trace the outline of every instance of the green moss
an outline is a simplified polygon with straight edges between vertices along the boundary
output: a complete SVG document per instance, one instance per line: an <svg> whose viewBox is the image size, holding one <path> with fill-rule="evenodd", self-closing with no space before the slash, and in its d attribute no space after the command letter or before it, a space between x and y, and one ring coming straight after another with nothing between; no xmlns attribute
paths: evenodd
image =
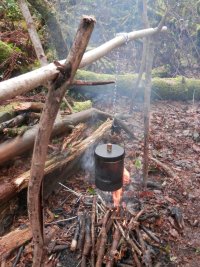
<svg viewBox="0 0 200 267"><path fill-rule="evenodd" d="M158 77L162 78L169 77L170 70L170 66L168 65L164 65L153 69L152 72L152 77Z"/></svg>
<svg viewBox="0 0 200 267"><path fill-rule="evenodd" d="M12 45L9 45L6 43L0 40L0 63L1 63L7 59L14 51L14 49L10 46Z"/></svg>
<svg viewBox="0 0 200 267"><path fill-rule="evenodd" d="M0 108L0 123L4 122L5 121L9 120L15 116L16 114L16 112L14 108L16 106L20 104L16 102L13 102L13 103L6 105L1 105Z"/></svg>
<svg viewBox="0 0 200 267"><path fill-rule="evenodd" d="M181 77L171 78L160 78L156 77L152 79L152 99L175 100L191 100L194 94L196 100L200 100L200 80L196 79L189 79ZM133 89L134 91L134 86L135 80L137 76L132 74L128 74L122 75L117 76L117 92L123 95L130 96ZM93 96L93 95L109 93L112 94L114 89L114 84L108 84L110 85L98 86L89 86L79 87L78 90L80 92L86 92ZM100 80L115 80L115 75L105 74L97 74L93 72L83 71L85 70L79 70L76 78L86 80L93 80L91 81ZM140 87L139 96L143 96L144 88L144 81L142 81Z"/></svg>
<svg viewBox="0 0 200 267"><path fill-rule="evenodd" d="M79 112L85 110L86 110L92 107L92 102L89 100L82 102L74 102L73 111L75 112Z"/></svg>

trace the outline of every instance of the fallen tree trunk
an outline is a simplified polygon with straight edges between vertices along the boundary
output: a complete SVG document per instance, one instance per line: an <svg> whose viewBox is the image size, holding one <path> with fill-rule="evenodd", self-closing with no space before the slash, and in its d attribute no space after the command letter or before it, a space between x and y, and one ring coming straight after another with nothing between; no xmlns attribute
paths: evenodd
<svg viewBox="0 0 200 267"><path fill-rule="evenodd" d="M4 203L10 199L23 189L27 187L29 178L30 176L30 171L28 171L10 181L4 181L0 183L0 203ZM92 108L92 109L87 110L67 116L73 118L74 125L79 123L80 122L88 120L92 118L93 119L97 118L104 119L108 117L106 113L97 110ZM45 168L45 175L49 174L55 171L61 167L61 171L62 167L63 156L61 155L62 156L57 156L54 158L48 161L46 161ZM81 144L87 143L87 138L86 141L81 141L80 146L76 144L75 148L70 149L71 153L77 149L77 154L80 153L81 155L81 149L82 145ZM95 132L91 137L92 141L90 142L93 142L93 135L95 139L96 137ZM69 162L71 158L68 154L70 153L68 153L66 161L67 161L69 157ZM48 182L44 189L45 189L49 187ZM69 123L72 124L72 120L67 120L71 122Z"/></svg>
<svg viewBox="0 0 200 267"><path fill-rule="evenodd" d="M6 142L0 145L0 164L2 164L12 159L16 156L20 155L32 148L34 143L35 138L38 128L38 124L31 129L25 132L23 136L19 136L12 140L13 141ZM100 111L93 108L83 111L66 116L63 120L58 120L55 122L52 134L52 137L63 133L73 128L71 127L78 124L78 123L87 121L92 118L98 117L104 119L108 117L106 113Z"/></svg>
<svg viewBox="0 0 200 267"><path fill-rule="evenodd" d="M4 260L8 255L9 257L9 253L15 249L21 246L26 242L32 238L32 234L29 228L26 228L26 229L19 230L21 229L16 229L16 230L11 232L4 236L0 239L0 261Z"/></svg>
<svg viewBox="0 0 200 267"><path fill-rule="evenodd" d="M52 63L48 65L38 69L2 82L0 84L0 103L6 100L27 92L45 83L50 80L54 80L59 72L55 64ZM130 41L157 33L157 28L151 28L147 29L131 32L124 35L120 35L98 47L92 50L85 53L79 67L82 68L90 64L95 61L104 56L114 49ZM163 27L161 31L166 31L167 27ZM64 59L59 63L64 65Z"/></svg>
<svg viewBox="0 0 200 267"><path fill-rule="evenodd" d="M44 186L44 194L47 198L49 194L58 187L58 181L65 179L70 176L73 171L77 171L78 165L80 165L80 159L87 150L91 148L97 143L101 140L105 132L111 128L112 122L113 121L109 120L104 123L89 137L85 139L81 142L71 147L67 156L62 155L54 157L54 158L46 162L44 172L44 179L45 177ZM27 188L30 175L30 170L21 175L8 182L9 181L3 181L0 185L0 203L2 204L6 202L12 198L25 188ZM55 176L55 171L57 173Z"/></svg>
<svg viewBox="0 0 200 267"><path fill-rule="evenodd" d="M194 99L196 101L200 100L200 79L188 78L177 77L175 78L165 78L154 77L152 80L152 99L157 100L190 100ZM132 89L137 79L137 75L133 74L126 74L124 75L119 75L117 78L117 93L123 95L130 97L132 92ZM93 97L105 94L113 94L113 84L102 87L89 87L85 86L81 87L74 87L74 90L78 90L78 92L83 93L89 93L91 97ZM108 74L100 74L88 71L83 70L79 70L77 74L77 79L84 79L93 81L98 80L110 80L114 79L114 75ZM137 93L138 98L143 98L144 94L144 80L142 80L139 87L138 94Z"/></svg>

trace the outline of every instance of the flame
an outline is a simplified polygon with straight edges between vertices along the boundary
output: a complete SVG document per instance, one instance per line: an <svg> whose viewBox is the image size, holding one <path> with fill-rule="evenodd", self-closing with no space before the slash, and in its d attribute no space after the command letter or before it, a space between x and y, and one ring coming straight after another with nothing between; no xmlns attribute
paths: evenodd
<svg viewBox="0 0 200 267"><path fill-rule="evenodd" d="M121 197L122 199L123 191L121 187L119 190L113 192L112 194L113 198L114 206L115 207L118 209L120 205ZM123 177L123 185L126 185L130 183L130 174L126 168L124 168Z"/></svg>
<svg viewBox="0 0 200 267"><path fill-rule="evenodd" d="M130 174L126 168L124 168L123 177L123 185L126 185L130 183Z"/></svg>
<svg viewBox="0 0 200 267"><path fill-rule="evenodd" d="M118 208L120 203L120 201L122 197L122 188L118 189L118 190L113 192L112 195L113 197L114 207Z"/></svg>

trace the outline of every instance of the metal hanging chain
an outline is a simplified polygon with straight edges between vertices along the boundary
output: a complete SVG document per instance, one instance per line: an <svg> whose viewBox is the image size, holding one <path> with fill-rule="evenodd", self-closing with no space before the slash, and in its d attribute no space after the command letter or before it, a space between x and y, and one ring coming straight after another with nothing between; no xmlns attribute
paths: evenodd
<svg viewBox="0 0 200 267"><path fill-rule="evenodd" d="M120 68L119 64L120 56L119 57L120 48L118 47L116 51L116 56L115 73L115 83L113 91L113 116L115 115L116 111L116 106L117 94L117 90L118 76L120 72ZM116 36L121 36L123 37L125 41L125 45L127 45L129 41L129 38L128 33L124 32L116 34Z"/></svg>
<svg viewBox="0 0 200 267"><path fill-rule="evenodd" d="M117 84L118 80L119 68L119 49L118 47L116 53L116 57L115 72L115 82L113 90L113 111L112 109L113 116L114 116L116 112L116 108L117 92Z"/></svg>

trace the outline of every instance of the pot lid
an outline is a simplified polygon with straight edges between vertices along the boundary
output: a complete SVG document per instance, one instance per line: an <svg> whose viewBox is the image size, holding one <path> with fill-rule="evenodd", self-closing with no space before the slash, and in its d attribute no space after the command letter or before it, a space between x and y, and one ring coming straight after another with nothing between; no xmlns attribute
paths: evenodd
<svg viewBox="0 0 200 267"><path fill-rule="evenodd" d="M107 161L116 161L124 158L125 153L124 148L121 147L121 146L114 144L101 144L103 145L98 145L95 150L95 156L102 159L102 160Z"/></svg>

